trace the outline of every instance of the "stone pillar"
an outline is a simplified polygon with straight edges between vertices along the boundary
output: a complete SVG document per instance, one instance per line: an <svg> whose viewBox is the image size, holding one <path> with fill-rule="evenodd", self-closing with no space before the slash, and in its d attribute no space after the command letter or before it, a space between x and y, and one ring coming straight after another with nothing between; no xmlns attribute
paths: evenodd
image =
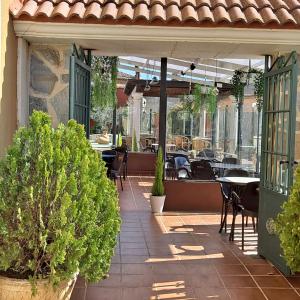
<svg viewBox="0 0 300 300"><path fill-rule="evenodd" d="M53 126L55 127L60 123L67 123L69 116L69 66L71 51L72 50L71 45L39 45L31 44L29 51L29 71L30 75L29 82L29 114L31 114L33 110L40 110L49 113L52 119Z"/></svg>

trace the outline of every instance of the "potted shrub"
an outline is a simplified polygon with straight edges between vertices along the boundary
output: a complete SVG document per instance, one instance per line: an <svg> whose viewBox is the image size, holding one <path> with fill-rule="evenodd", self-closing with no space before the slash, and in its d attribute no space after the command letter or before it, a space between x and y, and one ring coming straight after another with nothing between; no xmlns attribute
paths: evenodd
<svg viewBox="0 0 300 300"><path fill-rule="evenodd" d="M163 208L165 200L164 186L163 182L163 178L164 162L162 154L162 150L160 147L157 155L156 162L155 178L154 183L152 187L152 193L150 197L151 208L153 213L162 213Z"/></svg>
<svg viewBox="0 0 300 300"><path fill-rule="evenodd" d="M288 201L285 202L282 207L282 211L280 212L275 220L275 226L274 228L279 237L281 246L285 260L292 273L300 272L300 206L300 167L297 167L295 174L294 183L289 196Z"/></svg>
<svg viewBox="0 0 300 300"><path fill-rule="evenodd" d="M78 272L86 281L97 281L107 274L120 225L120 219L115 186L106 176L106 169L103 162L89 144L82 126L71 120L66 126L61 124L56 130L52 129L49 116L41 112L33 112L28 128L20 128L15 135L12 144L0 165L0 291L1 299L29 299L54 300L69 299Z"/></svg>

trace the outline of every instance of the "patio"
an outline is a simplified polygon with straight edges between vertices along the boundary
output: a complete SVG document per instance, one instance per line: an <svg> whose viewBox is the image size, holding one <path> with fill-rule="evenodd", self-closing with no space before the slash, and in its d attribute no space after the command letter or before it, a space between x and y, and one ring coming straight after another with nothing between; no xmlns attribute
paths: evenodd
<svg viewBox="0 0 300 300"><path fill-rule="evenodd" d="M300 277L286 278L266 261L256 255L256 235L253 235L251 226L246 233L246 241L244 254L240 249L239 219L234 243L228 241L228 234L218 234L220 218L219 214L191 213L173 213L169 212L162 215L153 215L150 211L149 197L153 178L149 177L128 177L124 185L124 191L120 193L120 204L123 223L119 241L111 268L109 278L95 284L89 284L86 291L84 281L78 280L71 300L111 300L128 299L132 300L155 299L236 299L241 300L272 299L300 299Z"/></svg>

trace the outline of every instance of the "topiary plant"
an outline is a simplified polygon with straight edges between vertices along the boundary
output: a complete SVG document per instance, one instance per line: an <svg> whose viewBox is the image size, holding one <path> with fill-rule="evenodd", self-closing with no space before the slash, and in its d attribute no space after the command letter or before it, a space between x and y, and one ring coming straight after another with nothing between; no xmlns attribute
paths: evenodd
<svg viewBox="0 0 300 300"><path fill-rule="evenodd" d="M83 126L78 124L73 120L69 121L67 125L59 125L57 129L52 129L49 116L41 112L34 112L31 117L28 128L20 128L15 135L12 144L0 165L0 268L2 275L15 278L28 279L32 282L33 292L38 279L48 278L50 283L55 286L64 280L70 280L78 270L87 281L96 281L104 277L108 272L120 225L120 220L116 189L114 185L106 176L106 168L99 156L91 147L85 136Z"/></svg>
<svg viewBox="0 0 300 300"><path fill-rule="evenodd" d="M152 195L155 196L163 196L164 194L163 175L164 162L162 152L162 150L160 146L157 156L156 161L155 179L154 183L152 187Z"/></svg>
<svg viewBox="0 0 300 300"><path fill-rule="evenodd" d="M132 151L137 152L138 152L138 147L136 135L136 131L134 129L132 140Z"/></svg>
<svg viewBox="0 0 300 300"><path fill-rule="evenodd" d="M282 211L278 215L275 221L275 230L279 237L285 260L292 272L300 272L300 166L296 170L294 182L290 195L288 199L282 206Z"/></svg>

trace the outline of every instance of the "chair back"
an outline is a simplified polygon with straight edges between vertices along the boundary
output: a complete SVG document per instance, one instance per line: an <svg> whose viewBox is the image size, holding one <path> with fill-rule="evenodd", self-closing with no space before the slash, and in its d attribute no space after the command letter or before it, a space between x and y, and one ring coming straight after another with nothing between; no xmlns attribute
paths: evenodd
<svg viewBox="0 0 300 300"><path fill-rule="evenodd" d="M102 151L102 154L109 155L116 155L116 150L106 150Z"/></svg>
<svg viewBox="0 0 300 300"><path fill-rule="evenodd" d="M222 161L222 163L233 164L238 164L238 162L239 162L237 158L233 157L224 157Z"/></svg>
<svg viewBox="0 0 300 300"><path fill-rule="evenodd" d="M191 173L192 179L201 180L215 180L215 175L213 171L213 170L208 162L204 160L199 160L201 161L192 161L191 164Z"/></svg>
<svg viewBox="0 0 300 300"><path fill-rule="evenodd" d="M124 153L118 152L116 152L116 155L114 160L112 164L112 170L116 171L120 171L121 170L124 158Z"/></svg>
<svg viewBox="0 0 300 300"><path fill-rule="evenodd" d="M225 170L224 175L224 177L249 177L249 173L245 170L236 168L237 169L229 169Z"/></svg>
<svg viewBox="0 0 300 300"><path fill-rule="evenodd" d="M211 159L215 158L215 154L213 150L209 149L205 148L207 149L204 149L197 154L198 157L213 158Z"/></svg>
<svg viewBox="0 0 300 300"><path fill-rule="evenodd" d="M181 156L182 155L178 156L180 155L176 156L175 155L174 160L176 169L182 168L183 167L188 166L190 165L189 161L187 157L183 155Z"/></svg>
<svg viewBox="0 0 300 300"><path fill-rule="evenodd" d="M224 177L249 177L249 173L245 170L241 169L226 169L224 173ZM231 193L231 188L230 184L222 183L222 189L224 196L229 197ZM236 192L238 190L237 188ZM241 190L240 188L239 190Z"/></svg>
<svg viewBox="0 0 300 300"><path fill-rule="evenodd" d="M240 199L241 204L244 208L245 209L252 212L258 212L259 204L259 182L252 182L247 184Z"/></svg>
<svg viewBox="0 0 300 300"><path fill-rule="evenodd" d="M123 146L119 147L116 147L115 150L116 151L124 154L124 158L123 162L127 162L128 158L128 152L127 147L122 147Z"/></svg>

